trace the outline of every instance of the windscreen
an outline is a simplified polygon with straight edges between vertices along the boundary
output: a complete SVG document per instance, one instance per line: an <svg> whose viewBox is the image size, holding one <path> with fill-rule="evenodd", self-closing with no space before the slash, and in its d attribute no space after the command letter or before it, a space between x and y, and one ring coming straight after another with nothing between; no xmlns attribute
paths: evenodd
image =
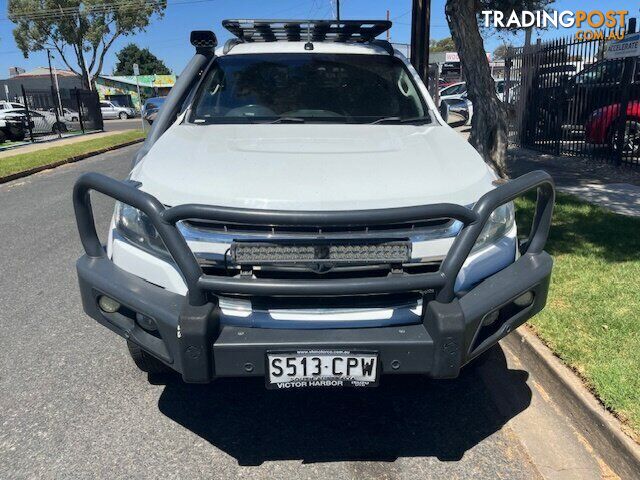
<svg viewBox="0 0 640 480"><path fill-rule="evenodd" d="M307 53L303 54L239 54L217 58L208 71L194 102L189 120L193 124L238 123L320 122L327 123L418 122L425 123L431 120L426 107L409 72L400 60L388 55L364 55Z"/></svg>

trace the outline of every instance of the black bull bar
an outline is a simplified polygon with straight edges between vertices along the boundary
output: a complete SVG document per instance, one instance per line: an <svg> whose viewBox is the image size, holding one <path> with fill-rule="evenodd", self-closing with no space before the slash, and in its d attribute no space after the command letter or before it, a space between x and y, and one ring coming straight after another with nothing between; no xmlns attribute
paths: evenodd
<svg viewBox="0 0 640 480"><path fill-rule="evenodd" d="M528 315L519 315L525 320L544 307L551 261L544 249L550 228L555 197L554 182L546 172L534 171L498 186L481 197L472 209L451 203L397 208L347 211L287 211L233 208L193 204L166 207L151 195L142 191L130 182L119 181L97 173L86 173L79 178L74 186L73 200L78 229L86 255L82 260L107 260L106 252L97 235L90 196L92 190L134 207L146 214L172 256L186 283L188 292L180 313L181 346L175 356L181 357L178 363L186 381L209 381L213 376L211 360L207 355L187 356L186 351L194 352L193 347L207 351L220 334L219 320L209 320L217 306L215 296L220 294L258 296L331 296L362 295L435 290L436 298L425 307L424 324L432 339L447 343L448 327L442 320L453 315L447 308L458 301L454 289L456 277L470 253L489 217L495 209L533 190L537 190L537 201L529 237L521 246L521 257L509 268L515 267L511 275L526 276L529 265L539 265L542 259L547 264L546 287ZM386 277L369 277L330 279L270 279L239 276L227 277L205 274L176 225L178 221L192 219L244 225L275 226L353 227L423 221L444 218L456 219L462 223L462 227L437 272L415 274L393 273ZM465 362L490 346L486 340L471 352L464 348L458 361L452 362L447 358L434 361L441 364L439 376L451 376ZM174 361L172 354L161 355L143 343L145 348L168 364ZM473 333L457 332L466 338L462 343L469 346L479 327L475 324ZM487 307L500 307L487 300ZM469 308L478 310L469 300ZM428 321L428 315L439 317ZM528 288L525 280L521 288ZM488 283L497 274L481 284ZM511 324L503 334L511 330ZM462 330L470 329L468 324Z"/></svg>

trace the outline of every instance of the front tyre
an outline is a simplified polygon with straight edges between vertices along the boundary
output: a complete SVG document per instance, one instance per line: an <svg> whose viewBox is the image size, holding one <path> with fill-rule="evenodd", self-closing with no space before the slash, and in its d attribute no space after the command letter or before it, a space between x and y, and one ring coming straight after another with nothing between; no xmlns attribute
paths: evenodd
<svg viewBox="0 0 640 480"><path fill-rule="evenodd" d="M11 130L8 135L9 139L13 140L14 141L22 141L24 140L26 135L24 131L22 130Z"/></svg>
<svg viewBox="0 0 640 480"><path fill-rule="evenodd" d="M119 118L122 120L128 119L129 117L127 113L125 112L120 112L119 114Z"/></svg>
<svg viewBox="0 0 640 480"><path fill-rule="evenodd" d="M627 120L624 125L624 137L622 143L622 150L621 154L623 157L630 156L636 157L640 152L640 121L636 120ZM609 136L609 147L613 152L618 153L619 134L621 129L621 122L615 123Z"/></svg>
<svg viewBox="0 0 640 480"><path fill-rule="evenodd" d="M151 374L158 374L170 372L171 370L159 360L146 352L139 346L131 341L127 341L128 350L131 357L138 368L142 371Z"/></svg>
<svg viewBox="0 0 640 480"><path fill-rule="evenodd" d="M54 134L63 133L67 131L67 128L65 124L61 122L58 122L54 124L52 128L52 133Z"/></svg>

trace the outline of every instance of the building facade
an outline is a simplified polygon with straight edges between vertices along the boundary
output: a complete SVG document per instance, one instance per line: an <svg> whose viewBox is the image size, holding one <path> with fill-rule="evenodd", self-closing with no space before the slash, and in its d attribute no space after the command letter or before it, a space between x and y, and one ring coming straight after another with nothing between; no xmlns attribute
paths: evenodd
<svg viewBox="0 0 640 480"><path fill-rule="evenodd" d="M77 110L77 98L75 90L83 88L80 76L68 70L62 70L52 69L51 74L48 67L40 67L27 72L18 67L10 67L9 72L9 77L0 81L0 99L24 104L25 99L32 108L44 110L48 110L58 105L57 93L59 92L59 102L62 106L73 110ZM101 75L95 81L96 90L101 100L109 100L118 105L135 108L139 111L146 98L161 96L166 96L176 81L176 75L142 75L138 77L141 100L138 96L136 76L113 76Z"/></svg>
<svg viewBox="0 0 640 480"><path fill-rule="evenodd" d="M53 100L55 96L55 90L59 90L60 101L65 108L77 109L76 100L72 90L82 88L82 83L80 77L71 71L52 69L51 74L47 67L40 67L27 72L16 67L11 67L9 77L0 81L0 99L24 104L24 96L26 95L28 104L33 108L46 110L54 107L57 102ZM52 91L52 75L55 87Z"/></svg>
<svg viewBox="0 0 640 480"><path fill-rule="evenodd" d="M126 107L132 107L139 111L147 98L162 96L166 96L175 83L176 79L176 75L141 75L136 78L135 76L109 76L103 75L96 79L96 88L101 100L109 100L118 105ZM140 99L138 95L138 85L140 90Z"/></svg>

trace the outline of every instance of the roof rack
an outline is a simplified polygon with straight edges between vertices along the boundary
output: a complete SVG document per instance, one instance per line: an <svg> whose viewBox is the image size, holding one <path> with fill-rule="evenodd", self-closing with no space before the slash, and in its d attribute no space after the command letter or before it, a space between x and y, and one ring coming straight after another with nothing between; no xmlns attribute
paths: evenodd
<svg viewBox="0 0 640 480"><path fill-rule="evenodd" d="M304 41L319 42L356 42L361 43L373 41L378 35L386 31L392 26L392 22L387 20L279 20L224 19L222 25L240 40L246 42Z"/></svg>

